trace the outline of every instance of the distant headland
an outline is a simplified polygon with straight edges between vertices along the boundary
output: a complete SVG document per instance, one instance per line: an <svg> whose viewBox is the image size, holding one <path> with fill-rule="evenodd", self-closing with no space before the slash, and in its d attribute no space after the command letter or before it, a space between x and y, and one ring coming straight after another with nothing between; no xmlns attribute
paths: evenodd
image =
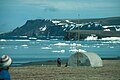
<svg viewBox="0 0 120 80"><path fill-rule="evenodd" d="M73 32L77 30L78 30L78 26L81 34L80 35L80 39L84 39L89 36L92 35L98 36L98 38L107 37L120 37L120 17L110 17L108 18L103 18L81 19L43 19L27 20L26 22L23 26L19 27L18 27L12 31L5 33L0 34L0 39L28 39L32 38L37 39L59 39L72 40L70 39L76 40L76 35L77 37L76 33L72 33L72 34L68 32ZM68 35L69 33L69 37Z"/></svg>

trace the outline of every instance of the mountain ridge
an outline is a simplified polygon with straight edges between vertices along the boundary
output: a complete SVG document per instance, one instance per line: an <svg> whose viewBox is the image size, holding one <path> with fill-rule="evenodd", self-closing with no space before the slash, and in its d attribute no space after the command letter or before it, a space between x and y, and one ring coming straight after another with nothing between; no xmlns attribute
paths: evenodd
<svg viewBox="0 0 120 80"><path fill-rule="evenodd" d="M0 34L0 38L1 38L10 37L8 38L15 36L20 36L35 37L39 38L43 37L56 36L65 36L66 32L66 31L77 30L79 26L80 28L80 30L96 30L111 31L120 31L120 17L111 17L107 18L101 18L85 19L43 19L27 20L26 22L23 26L19 27L18 27L12 31L7 33ZM119 34L117 33L116 33L117 35ZM116 35L111 35L114 36ZM88 34L90 34L89 32Z"/></svg>

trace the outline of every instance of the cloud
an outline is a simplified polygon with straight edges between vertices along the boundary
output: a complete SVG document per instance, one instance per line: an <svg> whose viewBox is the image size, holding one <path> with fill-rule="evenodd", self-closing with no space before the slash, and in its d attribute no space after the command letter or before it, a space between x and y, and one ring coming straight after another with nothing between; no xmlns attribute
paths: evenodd
<svg viewBox="0 0 120 80"><path fill-rule="evenodd" d="M112 1L114 0L108 0L110 1L105 0L107 1L101 0L91 0L87 1L83 0L24 0L23 2L26 4L28 4L32 6L45 7L47 6L48 8L49 6L51 11L51 8L61 10L70 10L81 9L85 9L94 8L92 9L96 8L100 9L101 8L120 8L119 4L118 4L120 1L116 0Z"/></svg>
<svg viewBox="0 0 120 80"><path fill-rule="evenodd" d="M50 7L50 9L52 8L62 10L68 10L81 9L85 9L89 8L87 9L92 8L120 8L120 4L119 6L120 0L12 0L10 1L6 0L2 0L4 1L0 1L0 3L11 5L17 5L15 6L22 5L26 5L38 8L43 8Z"/></svg>
<svg viewBox="0 0 120 80"><path fill-rule="evenodd" d="M47 7L43 10L46 12L55 12L59 10L53 7Z"/></svg>

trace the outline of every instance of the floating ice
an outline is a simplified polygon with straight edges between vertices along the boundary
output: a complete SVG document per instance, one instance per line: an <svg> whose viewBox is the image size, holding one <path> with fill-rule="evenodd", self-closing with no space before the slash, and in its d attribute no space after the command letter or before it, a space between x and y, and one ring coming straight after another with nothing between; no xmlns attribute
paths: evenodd
<svg viewBox="0 0 120 80"><path fill-rule="evenodd" d="M5 49L5 47L1 47L1 49Z"/></svg>
<svg viewBox="0 0 120 80"><path fill-rule="evenodd" d="M60 53L64 53L66 51L64 50L55 50L51 52Z"/></svg>
<svg viewBox="0 0 120 80"><path fill-rule="evenodd" d="M72 49L68 51L72 52L87 52L87 51L80 49Z"/></svg>
<svg viewBox="0 0 120 80"><path fill-rule="evenodd" d="M0 41L7 41L4 39L0 39Z"/></svg>
<svg viewBox="0 0 120 80"><path fill-rule="evenodd" d="M120 40L120 37L105 37L107 38L103 38L100 40Z"/></svg>
<svg viewBox="0 0 120 80"><path fill-rule="evenodd" d="M31 41L29 40L10 40L13 41Z"/></svg>
<svg viewBox="0 0 120 80"><path fill-rule="evenodd" d="M109 43L107 44L111 43L115 43L113 44L118 43L120 43L120 41L108 41L106 42L101 42L104 43Z"/></svg>
<svg viewBox="0 0 120 80"><path fill-rule="evenodd" d="M27 38L27 36L18 36L21 38Z"/></svg>
<svg viewBox="0 0 120 80"><path fill-rule="evenodd" d="M25 44L23 45L20 46L26 47L29 46Z"/></svg>
<svg viewBox="0 0 120 80"><path fill-rule="evenodd" d="M72 43L72 44L69 45L71 46L81 46L81 44Z"/></svg>
<svg viewBox="0 0 120 80"><path fill-rule="evenodd" d="M99 38L95 35L90 35L92 36L88 36L85 40L97 40Z"/></svg>
<svg viewBox="0 0 120 80"><path fill-rule="evenodd" d="M53 45L60 46L68 46L70 44L62 43L57 43Z"/></svg>
<svg viewBox="0 0 120 80"><path fill-rule="evenodd" d="M110 46L110 48L115 48L112 46Z"/></svg>
<svg viewBox="0 0 120 80"><path fill-rule="evenodd" d="M47 47L43 47L40 49L51 49L53 48Z"/></svg>
<svg viewBox="0 0 120 80"><path fill-rule="evenodd" d="M100 46L97 46L97 48L100 48Z"/></svg>

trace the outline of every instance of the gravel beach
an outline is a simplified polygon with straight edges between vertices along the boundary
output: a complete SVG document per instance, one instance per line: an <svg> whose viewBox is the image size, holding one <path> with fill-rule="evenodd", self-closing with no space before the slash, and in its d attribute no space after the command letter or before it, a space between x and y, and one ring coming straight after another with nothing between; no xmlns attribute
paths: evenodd
<svg viewBox="0 0 120 80"><path fill-rule="evenodd" d="M16 66L10 67L9 71L11 75L11 80L120 80L120 60L103 60L103 67L98 68L94 68L86 66L74 67L64 67L65 64L63 63L61 67L57 67L55 61L43 62L32 63L28 65L27 63L27 65L15 67Z"/></svg>

